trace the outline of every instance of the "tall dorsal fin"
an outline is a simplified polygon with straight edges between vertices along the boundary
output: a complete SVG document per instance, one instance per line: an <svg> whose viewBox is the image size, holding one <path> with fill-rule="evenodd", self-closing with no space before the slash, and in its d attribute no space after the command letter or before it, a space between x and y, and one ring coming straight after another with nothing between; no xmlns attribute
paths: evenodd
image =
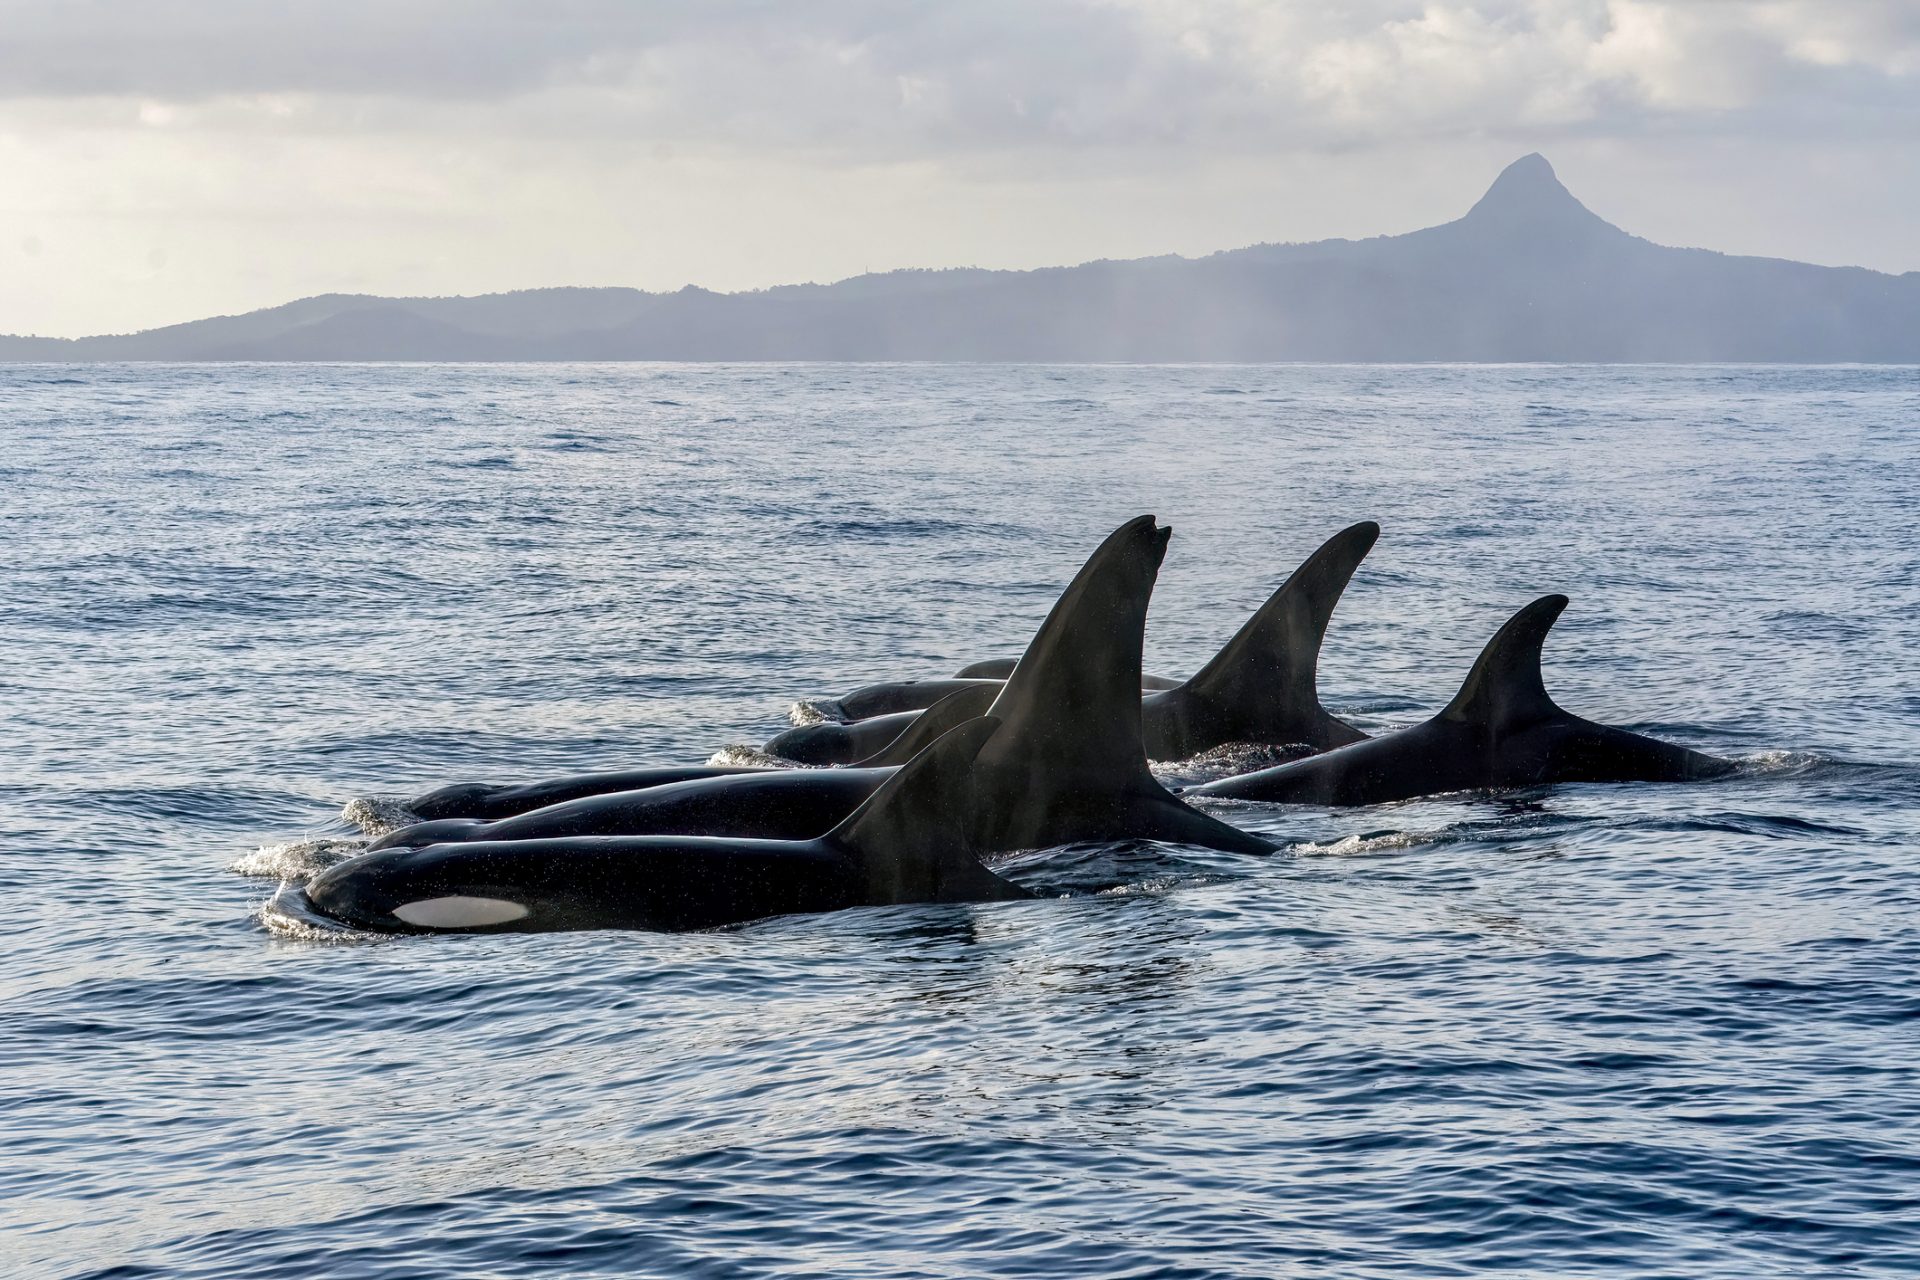
<svg viewBox="0 0 1920 1280"><path fill-rule="evenodd" d="M1495 726L1562 713L1547 693L1541 671L1542 646L1553 625L1570 601L1565 595L1553 594L1537 599L1514 614L1486 645L1453 701L1440 713L1441 718Z"/></svg>
<svg viewBox="0 0 1920 1280"><path fill-rule="evenodd" d="M954 692L934 703L883 749L848 767L863 768L903 765L946 733L969 720L985 715L1002 691L997 685L982 685Z"/></svg>
<svg viewBox="0 0 1920 1280"><path fill-rule="evenodd" d="M1350 526L1326 541L1304 561L1210 661L1187 681L1185 688L1218 706L1251 709L1268 700L1293 708L1318 707L1317 662L1329 620L1353 574L1380 536L1379 524L1365 520Z"/></svg>
<svg viewBox="0 0 1920 1280"><path fill-rule="evenodd" d="M1097 549L1061 597L1024 654L990 713L1005 723L974 762L981 790L974 841L983 851L1006 851L1084 840L1144 838L1180 841L1229 850L1267 852L1271 844L1194 810L1166 791L1147 768L1140 697L1141 654L1148 605L1170 534L1148 516L1126 523Z"/></svg>
<svg viewBox="0 0 1920 1280"><path fill-rule="evenodd" d="M1006 761L1010 754L1074 762L1077 770L1090 774L1104 769L1112 787L1122 789L1138 776L1149 777L1141 732L1142 649L1147 608L1171 530L1155 527L1154 516L1144 515L1124 523L1095 550L1053 606L992 705L991 713L1007 726L983 755L983 763Z"/></svg>
<svg viewBox="0 0 1920 1280"><path fill-rule="evenodd" d="M1032 896L992 873L979 863L974 846L975 783L974 758L1000 727L999 720L982 716L953 729L907 763L822 841L854 857L865 880L865 901L871 904L999 900Z"/></svg>

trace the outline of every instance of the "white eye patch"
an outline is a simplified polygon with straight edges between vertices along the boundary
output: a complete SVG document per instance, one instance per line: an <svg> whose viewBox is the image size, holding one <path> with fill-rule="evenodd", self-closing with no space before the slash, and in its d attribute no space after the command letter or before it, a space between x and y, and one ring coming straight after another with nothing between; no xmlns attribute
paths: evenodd
<svg viewBox="0 0 1920 1280"><path fill-rule="evenodd" d="M454 895L415 901L394 908L392 914L408 924L428 928L473 928L506 923L526 917L530 912L524 905L501 899Z"/></svg>

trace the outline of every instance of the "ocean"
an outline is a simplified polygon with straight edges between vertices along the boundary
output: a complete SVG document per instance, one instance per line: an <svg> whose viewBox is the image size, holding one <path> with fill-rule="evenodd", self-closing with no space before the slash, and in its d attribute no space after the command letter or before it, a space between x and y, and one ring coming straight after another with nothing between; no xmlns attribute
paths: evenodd
<svg viewBox="0 0 1920 1280"><path fill-rule="evenodd" d="M0 1274L22 1277L1688 1277L1874 1277L1920 1272L1920 372L1894 367L496 365L0 365L0 888ZM1547 686L1567 709L1739 760L1733 778L1694 785L1574 785L1344 810L1220 803L1209 810L1281 843L1264 859L1142 843L1032 851L1005 865L1039 902L852 910L690 936L611 933L370 939L309 929L272 907L281 888L364 838L342 809L462 780L508 781L709 756L777 733L792 702L1017 652L1083 558L1121 520L1149 511L1175 529L1149 620L1148 669L1191 672L1324 537L1360 518L1384 527L1334 618L1320 667L1324 701L1370 733L1415 723L1445 703L1501 620L1540 593L1573 597L1547 648Z"/></svg>

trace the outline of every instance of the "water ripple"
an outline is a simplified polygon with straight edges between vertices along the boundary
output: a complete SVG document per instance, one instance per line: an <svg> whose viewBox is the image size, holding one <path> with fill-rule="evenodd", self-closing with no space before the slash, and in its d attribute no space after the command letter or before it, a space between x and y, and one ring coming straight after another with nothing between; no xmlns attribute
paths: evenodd
<svg viewBox="0 0 1920 1280"><path fill-rule="evenodd" d="M1920 895L1913 832L1920 809L1920 542L1912 368L616 366L20 366L0 368L0 513L13 589L0 598L0 689L11 731L0 809L9 897L0 970L0 1270L24 1276L1270 1276L1898 1276L1920 1272ZM1708 786L1574 786L1433 797L1362 811L1208 801L1208 810L1276 842L1267 858L1139 842L1023 852L997 865L1040 896L1026 903L865 909L688 935L367 938L312 915L301 881L408 818L402 798L442 784L708 759L750 763L799 697L1015 652L1098 536L1143 510L1176 527L1150 617L1149 670L1195 670L1314 544L1360 517L1385 529L1334 618L1321 668L1328 705L1372 733L1416 722L1446 702L1493 627L1543 590L1574 597L1547 650L1548 684L1568 708L1739 759L1736 775ZM1155 770L1173 786L1273 763L1290 753L1237 746Z"/></svg>

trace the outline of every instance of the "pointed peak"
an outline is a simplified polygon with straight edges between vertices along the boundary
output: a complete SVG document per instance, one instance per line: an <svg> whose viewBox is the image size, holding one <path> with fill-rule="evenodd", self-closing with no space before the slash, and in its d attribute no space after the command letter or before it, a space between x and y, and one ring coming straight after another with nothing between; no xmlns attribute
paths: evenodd
<svg viewBox="0 0 1920 1280"><path fill-rule="evenodd" d="M1524 156L1505 167L1463 221L1508 230L1537 229L1618 231L1585 207L1558 179L1550 163L1538 152Z"/></svg>
<svg viewBox="0 0 1920 1280"><path fill-rule="evenodd" d="M1509 179L1552 182L1558 185L1558 180L1550 163L1540 152L1532 152L1516 160L1505 168L1497 181Z"/></svg>

